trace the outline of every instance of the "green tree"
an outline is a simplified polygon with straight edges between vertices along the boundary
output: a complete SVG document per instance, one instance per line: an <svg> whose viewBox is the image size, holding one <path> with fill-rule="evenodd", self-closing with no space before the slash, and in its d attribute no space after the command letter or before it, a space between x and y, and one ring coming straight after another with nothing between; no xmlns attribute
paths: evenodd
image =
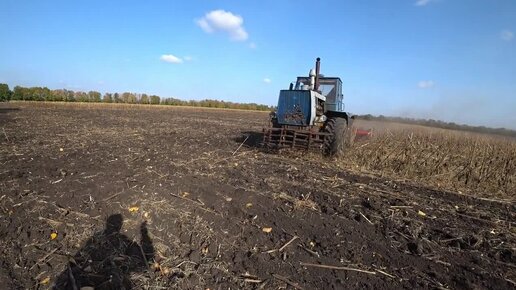
<svg viewBox="0 0 516 290"><path fill-rule="evenodd" d="M113 97L113 101L116 103L120 103L121 101L120 97L118 93L114 93Z"/></svg>
<svg viewBox="0 0 516 290"><path fill-rule="evenodd" d="M143 104L149 104L149 98L147 94L142 94L140 98L140 103Z"/></svg>
<svg viewBox="0 0 516 290"><path fill-rule="evenodd" d="M0 101L6 101L10 100L12 92L10 90L7 84L0 84Z"/></svg>
<svg viewBox="0 0 516 290"><path fill-rule="evenodd" d="M89 91L88 94L88 98L90 102L100 102L101 100L101 93L96 91Z"/></svg>
<svg viewBox="0 0 516 290"><path fill-rule="evenodd" d="M52 95L50 89L49 89L46 87L31 87L33 88L29 88L31 99L37 101L52 101Z"/></svg>
<svg viewBox="0 0 516 290"><path fill-rule="evenodd" d="M64 90L65 97L66 95L65 101L70 102L74 102L76 101L75 96L75 95L74 91L70 90Z"/></svg>
<svg viewBox="0 0 516 290"><path fill-rule="evenodd" d="M88 94L84 92L80 91L78 91L74 93L74 97L77 102L88 102L89 100Z"/></svg>
<svg viewBox="0 0 516 290"><path fill-rule="evenodd" d="M127 103L133 104L137 102L136 95L132 93L126 92L124 92L121 97L122 101L122 102Z"/></svg>
<svg viewBox="0 0 516 290"><path fill-rule="evenodd" d="M112 103L113 101L113 97L111 93L105 93L103 97L103 100L102 101L106 103Z"/></svg>
<svg viewBox="0 0 516 290"><path fill-rule="evenodd" d="M55 90L52 90L51 92L53 101L65 101L66 99L66 94L65 90L59 89Z"/></svg>
<svg viewBox="0 0 516 290"><path fill-rule="evenodd" d="M69 90L63 89L56 89L58 90L53 90L50 92L51 96L51 99L49 100L56 101L74 101L74 92Z"/></svg>
<svg viewBox="0 0 516 290"><path fill-rule="evenodd" d="M155 95L151 95L150 98L150 103L153 104L160 104L160 97Z"/></svg>
<svg viewBox="0 0 516 290"><path fill-rule="evenodd" d="M25 100L26 98L27 93L27 89L20 86L15 86L13 91L12 98L14 100Z"/></svg>

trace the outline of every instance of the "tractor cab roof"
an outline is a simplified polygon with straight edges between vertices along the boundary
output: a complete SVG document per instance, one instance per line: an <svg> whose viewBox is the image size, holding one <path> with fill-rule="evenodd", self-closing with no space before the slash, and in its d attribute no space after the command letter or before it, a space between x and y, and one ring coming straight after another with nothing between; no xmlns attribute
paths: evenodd
<svg viewBox="0 0 516 290"><path fill-rule="evenodd" d="M340 78L338 77L327 77L319 75L319 81L326 83L335 83L342 84L342 82ZM310 77L302 76L297 77L297 79L298 82L308 82L310 79Z"/></svg>

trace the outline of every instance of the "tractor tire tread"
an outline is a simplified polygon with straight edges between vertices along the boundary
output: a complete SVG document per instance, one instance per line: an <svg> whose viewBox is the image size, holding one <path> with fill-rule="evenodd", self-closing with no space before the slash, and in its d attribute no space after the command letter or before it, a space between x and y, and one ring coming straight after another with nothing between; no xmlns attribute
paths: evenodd
<svg viewBox="0 0 516 290"><path fill-rule="evenodd" d="M325 132L331 134L324 140L323 144L325 153L330 156L341 156L344 152L345 148L349 145L347 139L349 138L348 129L348 124L346 119L337 117L338 118L330 118L327 122L325 128Z"/></svg>

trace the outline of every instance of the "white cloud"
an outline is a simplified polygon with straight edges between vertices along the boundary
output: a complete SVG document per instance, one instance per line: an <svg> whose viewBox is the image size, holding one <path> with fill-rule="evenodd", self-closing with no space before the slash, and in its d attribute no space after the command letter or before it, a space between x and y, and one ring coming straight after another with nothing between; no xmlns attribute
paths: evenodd
<svg viewBox="0 0 516 290"><path fill-rule="evenodd" d="M267 83L271 83L273 81L269 78L265 78L264 77L263 82Z"/></svg>
<svg viewBox="0 0 516 290"><path fill-rule="evenodd" d="M504 30L500 32L500 36L502 40L507 41L511 41L514 37L514 33L512 31L508 30Z"/></svg>
<svg viewBox="0 0 516 290"><path fill-rule="evenodd" d="M434 87L435 84L434 81L430 80L423 80L418 82L418 87L422 89L426 89Z"/></svg>
<svg viewBox="0 0 516 290"><path fill-rule="evenodd" d="M165 54L161 56L160 59L165 62L179 64L179 63L183 63L183 61L182 59L175 56L171 54Z"/></svg>
<svg viewBox="0 0 516 290"><path fill-rule="evenodd" d="M429 3L435 1L433 0L417 0L415 3L416 6L425 6L429 4Z"/></svg>
<svg viewBox="0 0 516 290"><path fill-rule="evenodd" d="M204 17L195 21L206 33L223 32L227 33L231 40L238 41L244 41L248 39L248 34L243 26L243 19L240 15L236 15L228 11L222 10L213 10L213 11L206 13Z"/></svg>

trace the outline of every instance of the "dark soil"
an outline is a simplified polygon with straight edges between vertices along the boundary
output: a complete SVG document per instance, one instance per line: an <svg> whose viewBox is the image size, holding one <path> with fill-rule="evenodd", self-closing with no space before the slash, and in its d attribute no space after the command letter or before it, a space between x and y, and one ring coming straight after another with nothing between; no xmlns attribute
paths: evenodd
<svg viewBox="0 0 516 290"><path fill-rule="evenodd" d="M3 103L0 107L0 284L8 289L72 289L72 280L79 287L93 286L100 289L357 289L516 289L516 205L436 190L422 185L356 173L337 167L331 160L314 153L296 152L266 152L258 148L259 133L269 117L266 113L188 108L59 104ZM250 136L241 148L237 149L246 136Z"/></svg>

